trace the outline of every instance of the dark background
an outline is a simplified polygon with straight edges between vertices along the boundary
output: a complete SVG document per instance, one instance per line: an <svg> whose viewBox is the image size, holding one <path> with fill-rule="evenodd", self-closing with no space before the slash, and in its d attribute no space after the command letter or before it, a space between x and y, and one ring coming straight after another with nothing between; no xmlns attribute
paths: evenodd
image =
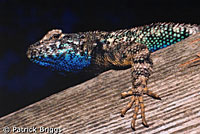
<svg viewBox="0 0 200 134"><path fill-rule="evenodd" d="M65 77L49 70L31 63L26 56L26 52L29 45L39 40L50 30L55 28L62 29L64 33L99 30L103 30L108 31L133 27L156 22L176 22L183 23L200 24L200 10L199 3L189 0L151 0L147 1L141 0L120 0L122 1L112 0L87 1L85 0L53 0L55 1L47 0L23 0L25 1L15 0L11 1L7 0L0 0L0 117L8 114L44 98L71 86L73 86L86 80L91 78L92 75L67 73Z"/></svg>

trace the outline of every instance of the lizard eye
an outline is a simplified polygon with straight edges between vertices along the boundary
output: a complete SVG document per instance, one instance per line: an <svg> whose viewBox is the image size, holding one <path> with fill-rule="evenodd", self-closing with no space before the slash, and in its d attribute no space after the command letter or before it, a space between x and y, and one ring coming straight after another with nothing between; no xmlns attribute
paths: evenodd
<svg viewBox="0 0 200 134"><path fill-rule="evenodd" d="M61 34L55 34L51 37L54 39L58 39L60 35Z"/></svg>

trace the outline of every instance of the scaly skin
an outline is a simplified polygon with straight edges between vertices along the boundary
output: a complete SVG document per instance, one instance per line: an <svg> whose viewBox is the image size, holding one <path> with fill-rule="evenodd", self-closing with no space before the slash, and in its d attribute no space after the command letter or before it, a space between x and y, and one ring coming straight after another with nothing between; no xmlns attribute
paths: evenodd
<svg viewBox="0 0 200 134"><path fill-rule="evenodd" d="M143 94L146 94L152 97L157 99L161 99L158 95L147 89L147 82L152 70L153 63L150 57L150 53L166 47L182 40L193 34L194 34L200 31L200 27L196 25L183 24L165 23L157 23L149 25L133 28L131 29L119 30L111 32L100 31L88 32L84 32L69 34L63 34L61 30L53 30L47 33L41 40L30 46L27 52L27 55L30 60L42 66L49 67L55 70L63 72L76 72L85 71L96 68L97 69L112 69L116 67L123 67L130 66L132 69L131 77L132 75L132 89L129 91L121 94L122 98L132 95L131 100L125 108L120 112L123 117L127 111L131 108L134 102L134 111L133 118L131 124L132 128L135 130L135 123L137 115L140 106L141 111L142 123L147 127L148 125L145 118L145 110L143 100Z"/></svg>

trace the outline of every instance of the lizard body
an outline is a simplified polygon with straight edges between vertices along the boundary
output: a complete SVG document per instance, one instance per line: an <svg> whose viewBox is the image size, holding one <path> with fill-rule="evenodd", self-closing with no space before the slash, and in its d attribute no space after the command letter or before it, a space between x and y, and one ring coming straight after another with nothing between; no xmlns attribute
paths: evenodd
<svg viewBox="0 0 200 134"><path fill-rule="evenodd" d="M88 70L93 68L102 69L111 69L115 67L123 67L130 66L132 69L131 77L132 75L132 89L129 91L121 94L122 97L132 96L131 100L125 108L120 112L123 117L129 108L130 109L134 102L134 111L133 118L131 124L132 128L135 129L135 123L137 116L138 111L140 106L141 111L142 121L144 126L148 126L145 117L145 111L143 101L143 93L157 99L161 99L158 95L147 89L147 82L151 72L153 64L150 55L153 52L171 45L184 39L200 31L200 27L197 25L184 24L166 23L156 23L154 24L147 25L130 29L119 30L110 32L102 31L84 32L68 34L64 34L61 30L53 30L48 32L41 40L30 46L27 52L27 55L30 60L42 66L49 67L55 70L63 72L76 72Z"/></svg>

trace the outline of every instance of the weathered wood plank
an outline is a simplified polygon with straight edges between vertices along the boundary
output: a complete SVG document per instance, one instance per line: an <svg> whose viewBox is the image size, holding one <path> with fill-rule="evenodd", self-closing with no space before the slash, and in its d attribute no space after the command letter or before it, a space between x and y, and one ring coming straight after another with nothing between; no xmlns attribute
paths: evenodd
<svg viewBox="0 0 200 134"><path fill-rule="evenodd" d="M124 99L120 99L120 93L127 90L131 85L130 69L119 71L112 70L105 72L94 78L76 86L67 89L44 99L40 101L8 115L0 118L0 133L3 133L2 128L6 126L12 128L13 126L24 127L31 127L35 126L38 130L40 126L55 128L61 128L64 134L73 134L77 133L84 134L101 134L105 133L114 134L122 134L133 133L133 132L130 126L132 111L128 111L123 119L120 115L120 111L128 102L130 98ZM174 133L178 134L189 133L195 134L200 133L200 64L191 66L184 68L180 68L179 65L195 58L197 53L200 53L200 34L197 34L181 42L154 53L152 56L154 63L154 70L149 80L148 87L152 90L160 95L162 99L161 101L153 99L147 96L144 96L144 101L146 108L146 117L147 121L150 126L149 128L145 128L141 123L141 117L139 114L136 123L136 129L135 134L149 134L160 133L165 134Z"/></svg>

